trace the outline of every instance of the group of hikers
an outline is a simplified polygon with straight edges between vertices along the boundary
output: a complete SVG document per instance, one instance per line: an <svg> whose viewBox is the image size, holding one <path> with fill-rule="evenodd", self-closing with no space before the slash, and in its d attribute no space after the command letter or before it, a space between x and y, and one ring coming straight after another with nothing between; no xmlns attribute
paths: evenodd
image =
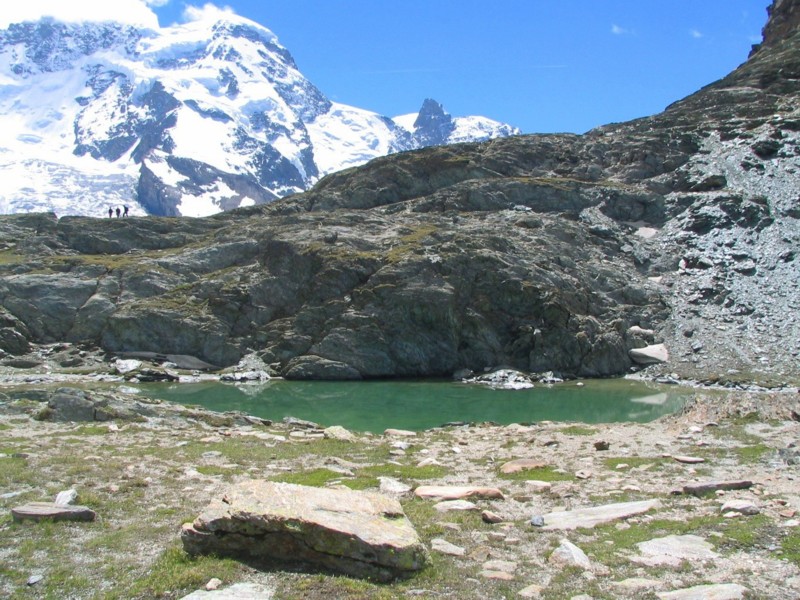
<svg viewBox="0 0 800 600"><path fill-rule="evenodd" d="M122 217L127 217L129 213L129 207L125 204L122 209L118 206L115 210L113 207L109 206L108 210L108 214L109 218L113 218L115 213L117 218Z"/></svg>

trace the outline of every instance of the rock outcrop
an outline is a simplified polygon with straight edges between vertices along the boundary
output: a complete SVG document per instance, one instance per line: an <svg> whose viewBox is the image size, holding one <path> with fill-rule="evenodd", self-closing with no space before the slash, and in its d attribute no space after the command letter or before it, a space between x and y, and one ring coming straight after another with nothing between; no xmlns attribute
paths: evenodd
<svg viewBox="0 0 800 600"><path fill-rule="evenodd" d="M765 44L734 72L652 117L598 128L584 135L530 135L401 153L325 177L309 193L204 219L4 217L0 221L0 304L3 309L0 334L8 360L19 359L31 345L67 341L115 353L144 352L191 356L211 365L228 366L252 352L283 376L307 379L349 379L412 376L448 376L463 369L479 373L498 367L557 376L609 376L636 370L648 348L661 348L651 371L716 382L756 381L775 384L800 378L800 280L797 175L800 170L800 39L795 22L797 0L775 2Z"/></svg>

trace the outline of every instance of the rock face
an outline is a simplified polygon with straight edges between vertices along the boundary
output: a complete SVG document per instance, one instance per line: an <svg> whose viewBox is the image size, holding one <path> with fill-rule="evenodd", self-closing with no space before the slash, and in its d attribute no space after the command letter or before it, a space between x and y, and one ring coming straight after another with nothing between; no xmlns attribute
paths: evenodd
<svg viewBox="0 0 800 600"><path fill-rule="evenodd" d="M784 382L800 378L800 323L797 300L800 295L800 218L796 182L800 166L799 84L800 40L796 27L787 25L736 71L652 117L598 128L584 135L529 135L401 153L325 177L310 191L283 200L202 219L94 219L43 215L0 218L0 247L5 248L0 270L0 338L11 342L3 350L19 359L34 344L67 341L101 348L109 353L150 352L192 356L212 365L229 366L251 351L281 375L301 379L348 379L415 376L449 376L465 368L479 374L500 366L525 372L584 377L617 375L646 366L651 372L712 381ZM798 0L775 3L773 18L793 14Z"/></svg>
<svg viewBox="0 0 800 600"><path fill-rule="evenodd" d="M382 495L344 490L329 490L296 485L256 481L249 481L236 486L214 500L194 522L183 526L182 538L185 549L191 554L211 554L314 564L338 572L354 576L387 580L411 574L424 567L427 561L426 551L398 502Z"/></svg>

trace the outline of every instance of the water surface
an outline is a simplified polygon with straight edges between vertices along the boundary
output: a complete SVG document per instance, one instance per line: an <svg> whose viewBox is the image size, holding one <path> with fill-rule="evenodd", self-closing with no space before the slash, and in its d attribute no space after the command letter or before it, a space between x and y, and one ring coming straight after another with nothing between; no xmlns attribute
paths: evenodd
<svg viewBox="0 0 800 600"><path fill-rule="evenodd" d="M272 420L291 416L316 422L324 426L340 425L352 430L379 432L390 427L414 430L421 430L452 422L494 422L502 424L535 422L544 420L595 423L633 421L646 422L676 411L687 401L689 391L679 388L623 379L583 380L583 386L568 382L551 386L539 385L529 390L495 390L479 385L447 381L396 381L325 382L272 380L264 384L237 385L217 383L139 385L145 395L178 403L198 405L214 411L234 410Z"/></svg>

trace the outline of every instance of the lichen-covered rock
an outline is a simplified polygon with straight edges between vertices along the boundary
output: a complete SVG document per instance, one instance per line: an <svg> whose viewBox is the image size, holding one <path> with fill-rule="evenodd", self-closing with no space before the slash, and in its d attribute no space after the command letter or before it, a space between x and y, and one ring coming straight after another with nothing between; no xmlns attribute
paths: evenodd
<svg viewBox="0 0 800 600"><path fill-rule="evenodd" d="M415 530L404 514L398 501L378 494L337 489L325 489L261 481L248 481L237 485L215 498L196 520L183 526L182 538L185 549L191 554L212 554L260 559L269 559L293 563L309 563L352 576L387 580L412 574L427 565L428 555Z"/></svg>

